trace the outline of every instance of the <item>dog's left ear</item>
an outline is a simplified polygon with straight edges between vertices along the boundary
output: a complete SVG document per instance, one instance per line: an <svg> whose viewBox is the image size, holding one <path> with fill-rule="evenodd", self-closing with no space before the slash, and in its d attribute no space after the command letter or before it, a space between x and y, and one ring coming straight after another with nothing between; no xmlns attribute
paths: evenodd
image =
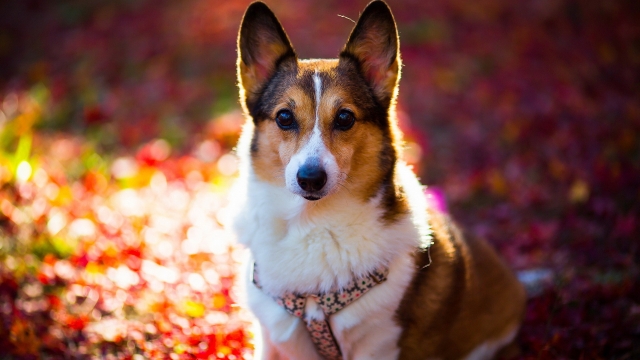
<svg viewBox="0 0 640 360"><path fill-rule="evenodd" d="M376 0L371 2L364 10L349 37L348 41L340 55L341 60L353 58L359 63L361 72L363 76L373 90L375 95L382 104L388 105L395 95L394 93L399 77L400 66L399 43L396 24L390 9L385 2Z"/></svg>

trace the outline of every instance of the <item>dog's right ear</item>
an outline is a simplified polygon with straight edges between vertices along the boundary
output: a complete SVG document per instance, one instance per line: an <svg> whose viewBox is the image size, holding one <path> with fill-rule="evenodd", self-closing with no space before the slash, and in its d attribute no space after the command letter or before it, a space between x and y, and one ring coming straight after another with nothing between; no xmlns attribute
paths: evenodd
<svg viewBox="0 0 640 360"><path fill-rule="evenodd" d="M263 3L259 1L251 4L247 9L243 17L238 37L238 55L237 68L242 100L246 105L253 100L254 96L259 93L267 82L274 74L277 68L282 62L296 59L296 55L287 35L273 12Z"/></svg>
<svg viewBox="0 0 640 360"><path fill-rule="evenodd" d="M370 86L378 100L387 106L396 96L401 64L400 58L398 34L394 18L389 7L384 1L374 0L365 8L351 34L347 43L340 54L341 61L348 59L354 59L358 61L361 73Z"/></svg>

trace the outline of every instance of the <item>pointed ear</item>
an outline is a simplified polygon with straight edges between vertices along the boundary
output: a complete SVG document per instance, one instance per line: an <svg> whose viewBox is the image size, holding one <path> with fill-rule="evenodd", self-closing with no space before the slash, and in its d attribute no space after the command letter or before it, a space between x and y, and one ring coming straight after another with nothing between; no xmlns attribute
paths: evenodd
<svg viewBox="0 0 640 360"><path fill-rule="evenodd" d="M241 96L248 98L253 94L259 92L275 72L279 64L285 60L296 58L296 54L284 30L273 12L263 3L258 1L251 4L247 9L243 17L238 36L238 59L237 64L240 87L244 92Z"/></svg>
<svg viewBox="0 0 640 360"><path fill-rule="evenodd" d="M348 41L340 55L341 60L347 58L355 59L359 64L363 76L373 90L377 98L384 104L388 104L394 97L400 69L399 43L396 25L390 9L384 1L372 1L364 10L349 37Z"/></svg>

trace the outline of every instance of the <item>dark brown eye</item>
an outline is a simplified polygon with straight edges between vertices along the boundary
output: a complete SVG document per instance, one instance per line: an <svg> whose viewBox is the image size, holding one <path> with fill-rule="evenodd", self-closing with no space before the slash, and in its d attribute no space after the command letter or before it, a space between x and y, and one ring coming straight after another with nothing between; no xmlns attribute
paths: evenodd
<svg viewBox="0 0 640 360"><path fill-rule="evenodd" d="M340 110L336 116L335 121L335 128L339 130L345 131L350 129L353 125L355 121L355 117L353 113L351 111L342 109L344 110Z"/></svg>
<svg viewBox="0 0 640 360"><path fill-rule="evenodd" d="M284 130L287 130L292 129L296 127L295 117L291 111L287 109L283 109L278 112L276 116L276 122L279 127Z"/></svg>

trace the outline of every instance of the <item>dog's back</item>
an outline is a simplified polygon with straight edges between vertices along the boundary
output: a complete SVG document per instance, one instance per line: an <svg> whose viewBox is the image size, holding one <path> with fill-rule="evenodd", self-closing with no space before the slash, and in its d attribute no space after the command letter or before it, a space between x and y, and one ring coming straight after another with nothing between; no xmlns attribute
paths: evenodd
<svg viewBox="0 0 640 360"><path fill-rule="evenodd" d="M429 217L434 239L429 252L416 253L416 265L418 269L397 311L397 316L404 329L399 345L401 350L399 359L423 359L427 358L456 359L462 358L477 359L490 358L501 348L513 340L519 328L524 312L525 292L512 273L487 243L471 236L463 237L460 231L445 214L432 211Z"/></svg>

